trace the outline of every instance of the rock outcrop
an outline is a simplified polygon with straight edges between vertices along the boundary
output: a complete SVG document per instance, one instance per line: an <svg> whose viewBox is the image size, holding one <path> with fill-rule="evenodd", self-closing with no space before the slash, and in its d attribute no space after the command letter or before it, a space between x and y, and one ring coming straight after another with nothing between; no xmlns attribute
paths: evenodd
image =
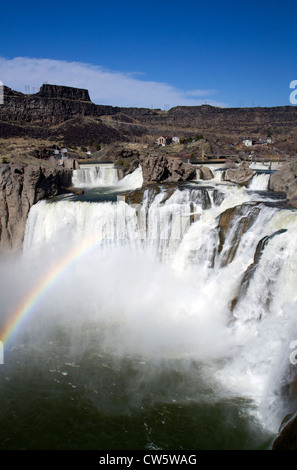
<svg viewBox="0 0 297 470"><path fill-rule="evenodd" d="M2 164L0 167L0 251L15 251L21 247L23 240L26 221L30 208L41 199L54 196L63 192L67 187L71 186L72 174L72 169L60 167L47 168L33 165L23 166L15 164Z"/></svg>
<svg viewBox="0 0 297 470"><path fill-rule="evenodd" d="M218 251L221 257L221 266L223 267L230 263L234 259L238 247L242 237L249 229L252 225L260 210L259 203L255 202L250 203L248 202L225 210L219 217L218 221L219 233L219 242ZM232 238L228 240L227 246L225 246L226 239L231 235ZM232 230L234 226L235 221L237 221L236 226L236 230Z"/></svg>
<svg viewBox="0 0 297 470"><path fill-rule="evenodd" d="M290 417L289 419L281 428L278 435L274 441L272 446L272 450L297 450L297 416L295 415L294 417Z"/></svg>
<svg viewBox="0 0 297 470"><path fill-rule="evenodd" d="M196 175L196 167L190 163L185 163L177 158L172 158L162 155L150 155L139 160L142 167L143 177L143 183L145 184L165 182L166 183L173 183L187 181L195 179Z"/></svg>
<svg viewBox="0 0 297 470"><path fill-rule="evenodd" d="M138 117L156 114L156 111L143 108L123 108L106 105L97 105L91 101L88 90L65 86L46 84L41 86L39 92L32 94L25 94L15 91L4 85L4 102L0 108L0 120L8 122L20 122L24 123L37 122L41 122L47 124L54 124L61 123L72 118L84 116L97 117L108 115L111 116L123 113Z"/></svg>
<svg viewBox="0 0 297 470"><path fill-rule="evenodd" d="M38 93L26 95L15 91L6 86L4 88L4 102L0 108L0 120L5 122L14 123L28 123L33 122L47 124L57 124L78 116L99 116L105 113L90 100L88 90L64 86L50 85L43 85ZM116 112L116 108L106 106L105 112L112 114Z"/></svg>
<svg viewBox="0 0 297 470"><path fill-rule="evenodd" d="M297 162L295 158L294 160L286 162L281 165L280 169L271 175L269 185L269 190L286 194L287 201L291 206L297 208Z"/></svg>
<svg viewBox="0 0 297 470"><path fill-rule="evenodd" d="M200 179L205 180L210 180L214 178L214 175L210 168L209 168L205 166L202 166L198 168L199 174Z"/></svg>
<svg viewBox="0 0 297 470"><path fill-rule="evenodd" d="M249 166L249 162L245 161L242 161L237 167L233 169L233 168L228 169L223 173L223 177L224 181L226 181L239 185L247 186L250 181L256 173Z"/></svg>

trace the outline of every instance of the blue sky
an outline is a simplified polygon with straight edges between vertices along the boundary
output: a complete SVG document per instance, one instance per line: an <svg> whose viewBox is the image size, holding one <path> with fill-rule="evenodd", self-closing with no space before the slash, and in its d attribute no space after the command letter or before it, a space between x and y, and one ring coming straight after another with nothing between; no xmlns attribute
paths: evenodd
<svg viewBox="0 0 297 470"><path fill-rule="evenodd" d="M181 2L152 0L148 2L132 1L77 1L25 2L17 0L4 6L0 20L0 80L11 88L24 92L38 91L42 83L54 83L89 88L91 99L98 104L109 104L123 106L140 106L166 109L178 105L197 105L205 103L226 107L249 106L269 106L290 105L290 82L297 79L297 1L213 1L205 2L185 0Z"/></svg>

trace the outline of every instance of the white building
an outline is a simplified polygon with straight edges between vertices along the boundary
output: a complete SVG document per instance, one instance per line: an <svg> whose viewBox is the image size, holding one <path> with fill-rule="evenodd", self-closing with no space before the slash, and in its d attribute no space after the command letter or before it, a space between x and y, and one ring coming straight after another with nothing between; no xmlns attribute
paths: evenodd
<svg viewBox="0 0 297 470"><path fill-rule="evenodd" d="M66 148L62 148L61 151L62 159L64 159L68 158L68 150Z"/></svg>
<svg viewBox="0 0 297 470"><path fill-rule="evenodd" d="M249 139L247 139L243 141L244 145L248 147L254 146L253 145L253 141Z"/></svg>
<svg viewBox="0 0 297 470"><path fill-rule="evenodd" d="M169 145L171 143L171 139L165 136L161 136L155 141L155 145L156 144L160 146L162 146Z"/></svg>

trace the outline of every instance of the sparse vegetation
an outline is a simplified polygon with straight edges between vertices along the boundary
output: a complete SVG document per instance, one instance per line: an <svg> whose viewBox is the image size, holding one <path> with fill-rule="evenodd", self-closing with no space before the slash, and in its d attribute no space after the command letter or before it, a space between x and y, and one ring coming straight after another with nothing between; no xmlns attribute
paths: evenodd
<svg viewBox="0 0 297 470"><path fill-rule="evenodd" d="M226 109L218 110L210 106L201 110L202 107L176 107L168 111L119 108L97 106L90 102L84 104L89 114L80 114L81 104L72 103L73 110L52 114L44 102L41 110L52 119L42 121L42 116L37 116L35 107L34 115L26 116L30 109L25 102L21 113L16 116L13 100L21 100L19 95L7 98L8 108L2 107L0 126L0 158L5 158L9 161L13 161L30 163L35 156L40 156L40 149L47 149L54 145L68 148L70 155L82 160L111 161L123 160L122 165L128 165L128 159L156 151L166 155L196 157L228 155L235 158L248 156L249 150L239 146L247 138L258 140L274 136L275 143L253 149L258 155L294 155L297 151L297 130L294 107L267 111L263 113L259 108L241 110L239 115L237 109ZM180 137L180 145L172 145L158 148L153 144L159 135ZM133 145L138 149L138 154L131 152ZM59 109L60 94L55 109ZM86 155L89 150L92 155ZM8 100L12 100L11 107Z"/></svg>

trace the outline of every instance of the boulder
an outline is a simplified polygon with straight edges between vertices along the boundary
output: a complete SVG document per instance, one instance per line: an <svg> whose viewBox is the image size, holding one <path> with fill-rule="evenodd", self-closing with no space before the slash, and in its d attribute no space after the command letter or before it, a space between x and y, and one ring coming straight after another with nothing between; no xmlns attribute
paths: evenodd
<svg viewBox="0 0 297 470"><path fill-rule="evenodd" d="M140 163L142 167L144 185L145 184L164 182L169 183L180 182L192 180L196 178L196 167L190 163L185 163L178 158L169 157L164 155L147 155L149 156L140 158Z"/></svg>
<svg viewBox="0 0 297 470"><path fill-rule="evenodd" d="M205 180L209 180L214 178L214 174L213 173L208 167L202 166L199 169L199 175L200 179Z"/></svg>
<svg viewBox="0 0 297 470"><path fill-rule="evenodd" d="M239 185L247 186L250 181L256 173L249 167L249 162L243 161L235 168L230 168L223 172L223 180L226 181Z"/></svg>

